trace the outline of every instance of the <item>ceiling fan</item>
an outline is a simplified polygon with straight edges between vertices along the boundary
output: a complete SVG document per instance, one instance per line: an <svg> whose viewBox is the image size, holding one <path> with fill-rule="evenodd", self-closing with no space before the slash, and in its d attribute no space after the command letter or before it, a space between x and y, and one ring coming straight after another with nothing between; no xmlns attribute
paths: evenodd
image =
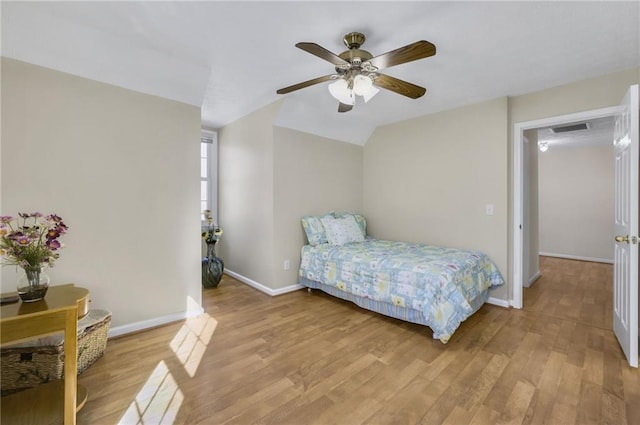
<svg viewBox="0 0 640 425"><path fill-rule="evenodd" d="M355 104L356 96L362 96L366 103L380 91L377 87L383 88L414 99L425 95L426 89L411 83L377 72L382 69L432 56L436 54L436 46L427 41L421 40L413 43L374 57L370 52L360 49L365 40L365 36L358 32L350 32L343 37L343 42L349 49L337 55L315 43L305 42L298 42L295 46L335 65L335 73L330 74L277 90L276 94L284 94L324 82L334 80L328 87L331 95L339 101L338 112L346 112L351 110Z"/></svg>

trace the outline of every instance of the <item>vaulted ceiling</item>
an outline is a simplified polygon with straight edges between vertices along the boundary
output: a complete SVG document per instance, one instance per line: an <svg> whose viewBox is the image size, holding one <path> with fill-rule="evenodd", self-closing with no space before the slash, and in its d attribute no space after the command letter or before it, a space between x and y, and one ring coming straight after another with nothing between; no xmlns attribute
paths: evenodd
<svg viewBox="0 0 640 425"><path fill-rule="evenodd" d="M376 126L494 98L516 95L640 66L640 8L638 2L482 2L435 2L295 1L103 2L2 2L2 55L99 81L200 106L203 126L217 129L279 99L284 99L275 124L353 143L364 143ZM415 100L384 90L368 103L357 104L351 112L338 114L336 101L328 94L327 82L282 96L276 94L276 89L331 73L334 66L293 46L300 41L314 42L335 53L345 50L341 36L352 31L360 31L368 37L363 47L375 56L424 38L437 46L436 56L390 68L383 72L427 88L427 95Z"/></svg>

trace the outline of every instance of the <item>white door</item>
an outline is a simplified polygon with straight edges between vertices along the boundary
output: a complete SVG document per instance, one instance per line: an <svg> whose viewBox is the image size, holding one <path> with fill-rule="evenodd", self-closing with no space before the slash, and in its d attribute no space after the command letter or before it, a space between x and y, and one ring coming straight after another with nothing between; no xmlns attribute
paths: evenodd
<svg viewBox="0 0 640 425"><path fill-rule="evenodd" d="M632 85L627 93L615 118L614 140L615 162L615 213L614 286L614 313L613 324L615 334L631 366L638 367L638 202L638 171L640 162L638 143L639 118L638 85Z"/></svg>

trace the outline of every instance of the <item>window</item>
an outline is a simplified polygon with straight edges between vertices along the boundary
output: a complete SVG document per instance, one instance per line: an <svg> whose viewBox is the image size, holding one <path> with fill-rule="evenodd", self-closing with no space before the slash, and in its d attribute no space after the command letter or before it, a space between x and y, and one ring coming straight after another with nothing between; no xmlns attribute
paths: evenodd
<svg viewBox="0 0 640 425"><path fill-rule="evenodd" d="M200 207L201 215L201 220L204 221L204 210L208 209L212 211L213 218L218 224L217 209L217 133L212 131L202 130L201 137L201 203Z"/></svg>

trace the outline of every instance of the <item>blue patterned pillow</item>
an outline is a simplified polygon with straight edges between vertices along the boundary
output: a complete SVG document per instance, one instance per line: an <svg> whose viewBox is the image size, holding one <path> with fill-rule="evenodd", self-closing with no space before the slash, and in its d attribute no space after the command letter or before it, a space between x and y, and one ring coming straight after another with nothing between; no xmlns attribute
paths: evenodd
<svg viewBox="0 0 640 425"><path fill-rule="evenodd" d="M341 218L325 217L321 219L326 232L328 243L332 245L342 245L347 243L364 241L364 237L362 234L361 229L353 216L354 215L347 215Z"/></svg>
<svg viewBox="0 0 640 425"><path fill-rule="evenodd" d="M343 218L347 216L353 216L353 217L361 230L364 239L365 238L366 238L367 233L366 232L366 220L364 216L356 213L345 212L342 212L338 213L334 213L334 217L339 218Z"/></svg>
<svg viewBox="0 0 640 425"><path fill-rule="evenodd" d="M319 244L323 244L328 242L326 232L323 224L321 220L325 217L333 217L333 213L329 213L323 216L305 216L301 219L303 227L310 245L315 246Z"/></svg>

